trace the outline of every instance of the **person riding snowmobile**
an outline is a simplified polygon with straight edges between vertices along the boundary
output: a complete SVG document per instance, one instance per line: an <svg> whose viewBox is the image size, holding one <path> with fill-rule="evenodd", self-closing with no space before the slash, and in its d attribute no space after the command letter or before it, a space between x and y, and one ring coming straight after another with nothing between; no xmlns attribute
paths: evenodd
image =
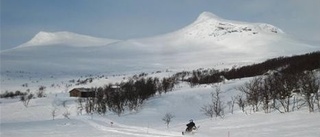
<svg viewBox="0 0 320 137"><path fill-rule="evenodd" d="M185 126L187 126L186 131L187 132L192 132L192 129L193 131L196 127L196 126L192 119L188 121L190 122Z"/></svg>

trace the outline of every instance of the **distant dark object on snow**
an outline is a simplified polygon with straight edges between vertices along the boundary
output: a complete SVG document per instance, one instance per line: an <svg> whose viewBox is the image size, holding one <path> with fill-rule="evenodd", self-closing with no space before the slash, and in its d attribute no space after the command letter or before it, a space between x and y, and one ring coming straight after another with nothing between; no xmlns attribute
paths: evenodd
<svg viewBox="0 0 320 137"><path fill-rule="evenodd" d="M95 97L95 93L92 89L88 88L76 88L72 89L70 92L69 90L70 96L71 97L81 97L85 98L90 97Z"/></svg>

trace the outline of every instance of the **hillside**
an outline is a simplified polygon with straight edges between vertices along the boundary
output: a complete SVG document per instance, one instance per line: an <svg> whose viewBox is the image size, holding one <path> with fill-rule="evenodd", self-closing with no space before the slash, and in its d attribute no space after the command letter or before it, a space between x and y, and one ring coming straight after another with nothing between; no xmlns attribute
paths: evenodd
<svg viewBox="0 0 320 137"><path fill-rule="evenodd" d="M274 73L274 72L286 74L296 74L303 73L306 71L311 71L316 70L320 68L320 51L305 54L286 57L280 57L266 60L266 61L259 63L244 66L236 68L236 67L230 69L226 69L222 71L213 69L206 70L200 69L191 71L193 72L188 72L188 75L193 75L183 81L187 81L193 84L204 84L217 83L227 79L227 80L240 78L251 77L262 75L269 75L269 73ZM176 74L179 75L179 73ZM179 72L182 73L184 72Z"/></svg>
<svg viewBox="0 0 320 137"><path fill-rule="evenodd" d="M228 105L225 109L225 116L222 118L208 118L199 109L204 105L210 102L210 93L215 89L209 85L198 86L190 89L187 85L182 84L173 91L163 95L150 98L143 106L141 110L134 112L127 112L119 117L115 113L109 112L105 115L99 115L97 114L91 115L84 113L78 115L76 98L70 98L67 93L50 94L49 97L33 99L27 108L19 101L15 99L0 99L1 103L1 136L10 136L14 137L22 136L26 137L55 136L77 136L81 137L92 136L100 137L107 136L132 137L133 136L139 137L143 136L148 137L175 137L182 136L181 131L185 130L185 125L190 119L194 119L196 125L200 126L199 130L193 136L201 137L220 136L230 137L239 136L285 137L297 137L304 136L317 137L319 133L319 124L318 119L320 118L318 112L310 113L304 108L294 112L281 114L276 111L266 114L262 112L252 112L249 107L245 114L236 105L232 115ZM244 79L232 80L220 85L223 92L223 100L226 102L230 101L231 97L240 93L235 88L252 79L251 77ZM170 113L175 116L169 126L169 128L166 127L165 123L161 120L166 113ZM67 109L70 113L69 120L63 116ZM52 112L56 109L56 115L55 120L52 120ZM66 107L61 106L63 101L67 101ZM108 80L113 80L117 81L117 76Z"/></svg>

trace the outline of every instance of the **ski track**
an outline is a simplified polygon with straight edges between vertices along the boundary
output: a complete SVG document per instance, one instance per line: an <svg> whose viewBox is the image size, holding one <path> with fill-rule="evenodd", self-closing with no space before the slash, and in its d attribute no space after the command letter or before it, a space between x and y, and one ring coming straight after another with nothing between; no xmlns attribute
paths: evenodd
<svg viewBox="0 0 320 137"><path fill-rule="evenodd" d="M127 127L117 126L111 126L109 127L105 125L100 124L89 119L78 119L97 129L106 132L111 132L126 135L141 137L182 137L172 134L165 134L155 133L157 132L156 130L136 127L132 127L126 126ZM159 130L158 132L160 132Z"/></svg>

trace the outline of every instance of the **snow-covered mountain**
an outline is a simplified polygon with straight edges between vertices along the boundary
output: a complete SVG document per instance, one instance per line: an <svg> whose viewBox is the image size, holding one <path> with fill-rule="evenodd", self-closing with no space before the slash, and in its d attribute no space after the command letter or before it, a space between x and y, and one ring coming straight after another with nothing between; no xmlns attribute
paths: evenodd
<svg viewBox="0 0 320 137"><path fill-rule="evenodd" d="M43 46L61 44L71 46L83 47L94 46L102 46L118 41L118 40L109 39L92 37L93 36L82 35L70 32L62 31L64 32L54 32L56 33L44 32L42 31L37 34L29 41L17 47Z"/></svg>
<svg viewBox="0 0 320 137"><path fill-rule="evenodd" d="M1 71L22 71L43 73L50 74L59 74L63 72L68 74L73 73L81 73L120 72L148 70L158 70L171 68L176 69L193 69L202 67L221 68L227 67L260 61L273 57L297 54L318 50L320 48L308 45L292 38L277 27L263 23L251 23L228 20L219 17L209 12L204 12L191 24L181 29L174 32L158 36L146 38L125 40L116 40L99 38L67 32L40 32L31 40L15 48L1 52Z"/></svg>
<svg viewBox="0 0 320 137"><path fill-rule="evenodd" d="M308 51L314 47L294 39L285 33L280 29L272 25L264 23L252 23L229 20L224 19L217 16L209 12L203 12L193 23L175 32L147 39L142 39L143 43L152 43L155 41L164 41L158 44L163 46L168 45L165 47L186 46L190 46L194 48L207 48L216 50L221 48L222 52L233 53L237 53L241 54L246 53L254 55L253 53L259 54L259 56L266 56L271 54L276 55L287 55L301 53Z"/></svg>
<svg viewBox="0 0 320 137"><path fill-rule="evenodd" d="M224 39L231 39L235 37L229 37L231 36L235 36L237 35L242 37L251 36L255 36L255 35L260 33L267 34L271 34L271 35L279 33L280 34L284 34L284 32L280 29L276 27L269 24L261 23L252 23L236 21L228 20L219 17L209 12L203 12L193 23L189 25L184 28L173 33L171 34L177 35L180 37L184 37L188 39L196 40L200 40L202 41L204 40L214 42L220 41Z"/></svg>

